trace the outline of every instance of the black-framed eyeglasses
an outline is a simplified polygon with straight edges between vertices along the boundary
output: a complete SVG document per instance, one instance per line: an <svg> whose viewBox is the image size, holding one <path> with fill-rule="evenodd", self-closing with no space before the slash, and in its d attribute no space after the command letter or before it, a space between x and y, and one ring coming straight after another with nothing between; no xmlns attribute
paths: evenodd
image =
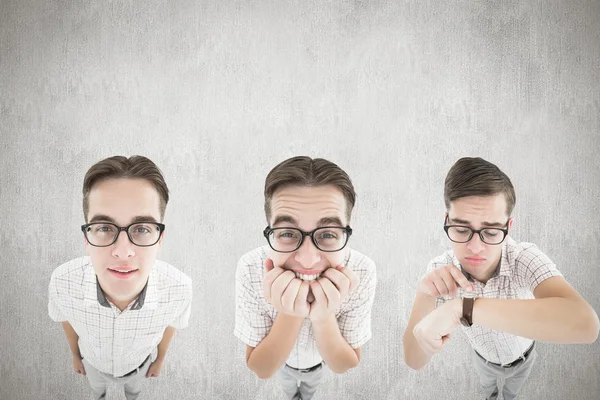
<svg viewBox="0 0 600 400"><path fill-rule="evenodd" d="M318 249L324 252L334 252L342 250L346 245L353 229L348 226L344 227L336 226L327 226L321 227L309 232L305 232L299 229L290 227L272 228L267 226L262 233L268 241L270 247L276 252L287 253L292 252L300 248L306 237L310 236L313 243Z"/></svg>
<svg viewBox="0 0 600 400"><path fill-rule="evenodd" d="M457 225L447 225L448 219L447 215L444 222L444 229L449 239L456 243L465 243L470 241L474 234L478 234L482 242L491 245L497 245L503 242L508 234L508 225L510 218L505 225L507 228L485 228L478 230L473 229L467 226Z"/></svg>
<svg viewBox="0 0 600 400"><path fill-rule="evenodd" d="M110 246L116 242L121 231L125 231L130 241L135 245L141 247L147 247L155 245L159 241L161 234L165 229L165 225L160 223L152 222L137 222L124 227L120 227L116 224L104 222L95 222L80 226L89 244L96 247L106 247Z"/></svg>

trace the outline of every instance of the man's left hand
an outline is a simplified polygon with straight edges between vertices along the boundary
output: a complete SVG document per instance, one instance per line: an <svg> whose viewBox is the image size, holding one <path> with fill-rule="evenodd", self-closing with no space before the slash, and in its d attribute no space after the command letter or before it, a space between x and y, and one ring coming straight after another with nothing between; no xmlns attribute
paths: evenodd
<svg viewBox="0 0 600 400"><path fill-rule="evenodd" d="M314 300L311 304L311 307L309 316L312 322L319 322L324 320L337 310L348 296L359 284L359 279L350 269L342 266L338 266L334 268L329 268L316 280L310 283L311 290Z"/></svg>
<svg viewBox="0 0 600 400"><path fill-rule="evenodd" d="M164 361L156 359L150 366L146 374L146 378L157 377L160 375L160 372Z"/></svg>
<svg viewBox="0 0 600 400"><path fill-rule="evenodd" d="M450 338L450 334L460 325L460 320L462 313L462 299L459 298L448 301L427 315L418 323L414 326L413 333L419 345L428 356L432 356L440 351Z"/></svg>

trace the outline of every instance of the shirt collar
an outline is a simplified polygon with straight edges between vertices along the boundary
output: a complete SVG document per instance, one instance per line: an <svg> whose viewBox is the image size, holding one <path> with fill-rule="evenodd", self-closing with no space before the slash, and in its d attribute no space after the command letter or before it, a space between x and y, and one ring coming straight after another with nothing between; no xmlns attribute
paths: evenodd
<svg viewBox="0 0 600 400"><path fill-rule="evenodd" d="M498 273L499 276L503 276L512 277L513 270L510 265L510 262L508 258L507 246L514 240L508 236L502 245L502 249L501 260Z"/></svg>

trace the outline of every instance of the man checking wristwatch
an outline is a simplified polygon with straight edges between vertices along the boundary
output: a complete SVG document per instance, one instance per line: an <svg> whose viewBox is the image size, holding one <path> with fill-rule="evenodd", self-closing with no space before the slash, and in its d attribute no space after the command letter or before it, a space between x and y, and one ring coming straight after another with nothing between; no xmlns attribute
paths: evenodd
<svg viewBox="0 0 600 400"><path fill-rule="evenodd" d="M444 229L452 245L452 249L430 261L426 275L421 279L407 329L404 335L405 362L413 369L420 369L447 343L452 332L461 325L473 350L471 354L487 399L497 399L499 392L497 378L502 377L506 380L502 391L504 400L514 399L528 377L537 357L534 347L534 340L556 343L592 343L597 339L599 328L598 317L593 309L563 277L551 260L533 244L517 242L508 235L514 221L511 215L515 202L515 193L510 179L495 165L480 158L462 158L455 163L446 177L444 192L446 211Z"/></svg>

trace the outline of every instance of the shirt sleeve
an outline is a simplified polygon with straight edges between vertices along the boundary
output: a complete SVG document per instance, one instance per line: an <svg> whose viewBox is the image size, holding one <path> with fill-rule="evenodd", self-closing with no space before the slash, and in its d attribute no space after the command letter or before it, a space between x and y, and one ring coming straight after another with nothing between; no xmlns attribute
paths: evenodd
<svg viewBox="0 0 600 400"><path fill-rule="evenodd" d="M53 273L50 280L48 291L48 313L50 318L54 321L58 322L62 322L67 320L61 311L59 305L59 295L57 286L56 281L56 277L54 273Z"/></svg>
<svg viewBox="0 0 600 400"><path fill-rule="evenodd" d="M189 318L191 313L192 297L192 287L191 282L186 288L186 292L182 308L183 310L175 319L172 323L168 324L177 330L186 328L189 324Z"/></svg>
<svg viewBox="0 0 600 400"><path fill-rule="evenodd" d="M547 279L556 276L563 276L558 270L555 264L536 246L532 244L532 246L522 251L518 256L516 260L517 270L521 272L525 284L529 286L530 290L533 292L538 285Z"/></svg>
<svg viewBox="0 0 600 400"><path fill-rule="evenodd" d="M234 335L248 346L255 347L260 343L269 332L273 323L272 319L268 312L263 308L264 299L261 293L256 293L255 287L261 285L256 285L260 279L259 275L253 276L246 262L242 258L237 265L235 288L236 293L235 302L235 320Z"/></svg>
<svg viewBox="0 0 600 400"><path fill-rule="evenodd" d="M337 319L341 334L352 348L356 349L364 345L372 337L371 316L372 305L374 301L376 285L377 281L375 265L371 260L367 260L368 265L366 271L357 288L349 299L347 309L341 312Z"/></svg>

